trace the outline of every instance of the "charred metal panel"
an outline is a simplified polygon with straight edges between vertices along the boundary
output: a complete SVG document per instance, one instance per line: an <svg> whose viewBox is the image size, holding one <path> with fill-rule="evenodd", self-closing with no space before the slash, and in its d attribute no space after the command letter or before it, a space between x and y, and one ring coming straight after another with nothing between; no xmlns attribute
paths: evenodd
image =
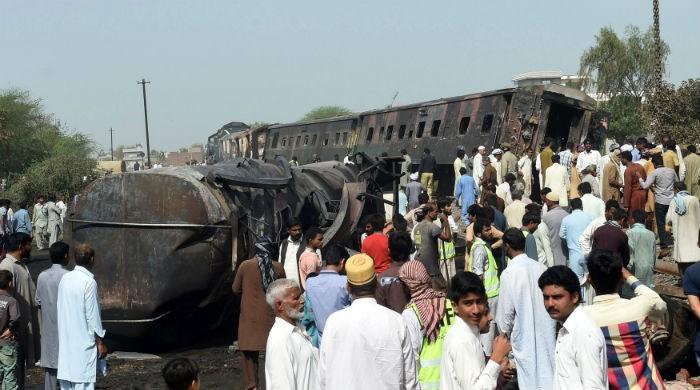
<svg viewBox="0 0 700 390"><path fill-rule="evenodd" d="M356 193L368 191L364 178L358 176L360 170L373 162L355 166L329 162L290 168L284 159L278 159L273 165L259 160L236 158L213 166L164 168L108 176L92 183L80 197L74 212L67 220L67 238L70 243L87 242L96 249L96 261L93 271L100 288L100 298L104 322L110 335L140 337L170 321L187 323L188 319L197 321L197 312L231 300L231 283L235 267L239 260L250 258L255 237L267 236L276 241L283 240L287 220L299 215L306 223L328 229L325 241L349 244L352 231L365 211L383 210L370 202L357 200ZM216 312L222 318L230 311Z"/></svg>

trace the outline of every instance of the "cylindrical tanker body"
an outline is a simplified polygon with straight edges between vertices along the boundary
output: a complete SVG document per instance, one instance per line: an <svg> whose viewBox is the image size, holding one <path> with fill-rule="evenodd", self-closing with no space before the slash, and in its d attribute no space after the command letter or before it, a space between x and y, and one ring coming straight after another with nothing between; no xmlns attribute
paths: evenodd
<svg viewBox="0 0 700 390"><path fill-rule="evenodd" d="M253 242L262 235L279 242L284 238L286 222L293 217L300 217L306 226L322 226L330 233L324 242L333 241L348 244L351 234L363 212L382 210L377 203L359 201L356 195L366 189L365 181L358 178L359 167L329 162L290 168L282 161L271 164L249 159L236 159L210 166L164 168L108 176L92 183L81 195L73 212L65 224L70 243L88 243L96 250L96 258L93 270L99 287L102 318L109 335L117 341L153 338L164 341L178 338L176 328L188 329L194 322L211 330L236 311L231 291L231 283L237 263L253 256Z"/></svg>

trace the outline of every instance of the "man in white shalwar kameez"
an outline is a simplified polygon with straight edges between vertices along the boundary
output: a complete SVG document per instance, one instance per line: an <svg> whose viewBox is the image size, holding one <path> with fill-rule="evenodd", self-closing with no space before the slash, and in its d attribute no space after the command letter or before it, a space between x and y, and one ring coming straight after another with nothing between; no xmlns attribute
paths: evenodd
<svg viewBox="0 0 700 390"><path fill-rule="evenodd" d="M479 184L484 173L483 160L486 150L484 146L479 146L477 154L473 157L473 177L476 183Z"/></svg>
<svg viewBox="0 0 700 390"><path fill-rule="evenodd" d="M517 376L519 389L551 389L554 372L556 337L556 322L550 318L542 302L542 295L538 285L538 278L547 269L544 265L528 257L524 253L526 239L519 229L511 228L502 236L506 252L511 261L501 275L500 292L495 318L499 331L509 336L511 341L514 359L517 367Z"/></svg>
<svg viewBox="0 0 700 390"><path fill-rule="evenodd" d="M559 163L560 156L556 154L552 156L553 164L546 170L544 186L550 188L551 190L559 195L559 205L562 207L568 207L568 190L570 186L566 168Z"/></svg>
<svg viewBox="0 0 700 390"><path fill-rule="evenodd" d="M533 150L528 148L525 155L518 161L517 166L518 172L522 175L522 179L525 184L524 197L529 198L531 197L532 181L532 159Z"/></svg>
<svg viewBox="0 0 700 390"><path fill-rule="evenodd" d="M688 192L684 182L675 182L676 194L669 205L669 209L666 215L666 223L671 222L674 240L672 257L678 264L679 269L682 273L691 265L698 261L698 250L696 244L699 226L700 228L700 205L699 200Z"/></svg>
<svg viewBox="0 0 700 390"><path fill-rule="evenodd" d="M66 273L60 281L57 300L59 351L57 376L61 390L93 390L96 381L97 359L106 357L107 349L103 340L106 331L102 328L97 286L93 274L88 270L94 263L94 251L88 244L81 244L75 248L75 259L76 265L73 271Z"/></svg>

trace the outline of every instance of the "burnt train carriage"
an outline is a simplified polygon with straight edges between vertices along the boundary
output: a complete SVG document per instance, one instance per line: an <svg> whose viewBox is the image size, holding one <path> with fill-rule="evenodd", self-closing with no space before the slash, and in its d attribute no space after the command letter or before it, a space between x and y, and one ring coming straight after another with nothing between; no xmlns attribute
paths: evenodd
<svg viewBox="0 0 700 390"><path fill-rule="evenodd" d="M439 164L435 179L439 184L439 193L451 193L453 186L452 164L458 145L469 151L481 144L490 150L503 142L510 142L516 155L528 147L538 146L546 137L553 137L562 145L569 141L577 142L585 137L595 104L594 100L579 90L552 84L498 90L364 112L359 114L314 121L280 124L242 131L226 137L236 140L234 145L249 145L231 156L271 159L279 155L289 160L295 155L301 164L313 161L314 154L324 161L341 158L348 153L363 152L370 156L378 156L384 152L398 156L400 149L406 149L414 162L419 162L424 148L431 149Z"/></svg>
<svg viewBox="0 0 700 390"><path fill-rule="evenodd" d="M440 166L435 178L439 184L439 192L451 194L454 183L452 166L458 145L469 151L483 144L489 151L504 142L509 142L516 154L541 143L545 137L553 137L562 145L569 141L578 141L585 137L595 101L580 91L556 85L523 88L513 88L437 100L405 106L361 113L361 125L356 130L357 135L355 149L371 155L378 155L384 152L397 155L401 149L406 149L414 162L419 162L424 149L429 148Z"/></svg>
<svg viewBox="0 0 700 390"><path fill-rule="evenodd" d="M213 134L208 137L207 141L205 161L210 164L230 159L236 157L240 157L240 146L238 142L237 134L249 130L249 126L241 122L230 122L222 127Z"/></svg>
<svg viewBox="0 0 700 390"><path fill-rule="evenodd" d="M336 156L342 159L352 149L351 143L360 118L356 116L344 116L321 120L273 125L266 129L269 139L269 143L264 155L266 159L270 159L278 155L283 156L289 160L295 155L301 164L311 162L315 154L323 161L333 160Z"/></svg>

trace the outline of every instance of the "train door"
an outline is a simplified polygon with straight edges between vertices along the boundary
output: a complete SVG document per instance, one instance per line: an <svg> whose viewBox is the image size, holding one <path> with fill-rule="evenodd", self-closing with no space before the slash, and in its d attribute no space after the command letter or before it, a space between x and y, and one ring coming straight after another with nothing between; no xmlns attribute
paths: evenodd
<svg viewBox="0 0 700 390"><path fill-rule="evenodd" d="M570 135L570 129L577 126L577 123L581 116L581 111L575 108L554 102L550 102L549 114L547 122L547 126L545 136L555 139L558 147L559 146L565 147Z"/></svg>

